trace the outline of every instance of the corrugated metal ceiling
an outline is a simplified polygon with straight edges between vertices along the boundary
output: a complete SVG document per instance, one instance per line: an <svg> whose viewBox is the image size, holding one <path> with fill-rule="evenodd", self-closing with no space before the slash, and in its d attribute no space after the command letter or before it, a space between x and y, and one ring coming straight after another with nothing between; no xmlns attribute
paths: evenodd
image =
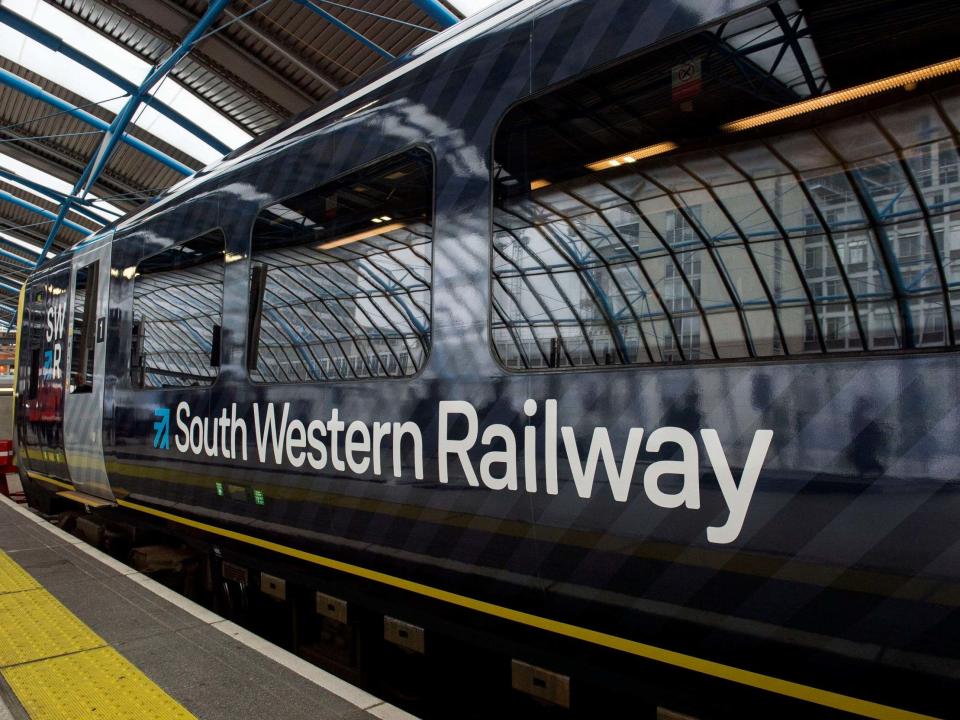
<svg viewBox="0 0 960 720"><path fill-rule="evenodd" d="M333 96L338 90L387 63L385 57L294 0L234 0L214 24L215 29L229 24L200 42L170 75L251 135L259 136L290 117ZM45 103L0 84L0 151L73 185L101 141L102 133ZM144 2L113 0L46 0L152 65L162 61L207 10L205 0L152 0ZM394 56L401 55L442 28L410 0L318 0L318 6ZM92 191L128 212L182 177L163 163L120 143ZM0 199L0 232L39 245L46 239L50 220ZM113 113L0 56L0 67L109 123ZM132 123L127 132L196 171L202 163ZM56 203L0 181L0 190L56 213ZM19 285L24 269L9 259L0 257L0 280ZM63 249L83 238L78 231L64 226L57 237L53 250ZM0 249L29 259L36 256L0 238ZM68 218L94 231L97 225L72 213ZM0 302L11 302L0 289Z"/></svg>

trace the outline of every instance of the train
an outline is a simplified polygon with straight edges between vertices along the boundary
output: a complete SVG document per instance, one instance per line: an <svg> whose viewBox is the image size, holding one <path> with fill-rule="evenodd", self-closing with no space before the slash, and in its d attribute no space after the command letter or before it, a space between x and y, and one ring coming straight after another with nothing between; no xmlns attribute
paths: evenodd
<svg viewBox="0 0 960 720"><path fill-rule="evenodd" d="M960 417L955 389L960 385L960 62L955 45L960 6L947 1L519 0L501 2L445 31L325 103L228 155L33 271L21 292L14 405L17 463L29 503L47 514L69 508L128 533L162 533L203 556L202 582L216 590L224 612L256 617L303 654L361 679L371 657L387 677L421 685L424 697L459 697L461 717L489 716L499 705L593 717L627 710L639 717L957 717L960 682Z"/></svg>

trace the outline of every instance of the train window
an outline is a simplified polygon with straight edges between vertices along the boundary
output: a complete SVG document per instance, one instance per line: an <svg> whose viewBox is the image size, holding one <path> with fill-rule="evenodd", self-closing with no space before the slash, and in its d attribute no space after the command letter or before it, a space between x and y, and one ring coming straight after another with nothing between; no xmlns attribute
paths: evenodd
<svg viewBox="0 0 960 720"><path fill-rule="evenodd" d="M960 173L957 168L960 119L960 66L950 30L960 22L960 4L944 2L883 3L866 15L856 4L783 0L520 103L505 115L496 138L491 341L501 362L509 368L615 365L955 347L960 329ZM896 53L887 46L896 29Z"/></svg>
<svg viewBox="0 0 960 720"><path fill-rule="evenodd" d="M424 363L430 343L433 166L431 156L424 150L414 149L262 210L254 225L251 252L251 306L247 363L254 382L289 382L408 376L417 372Z"/></svg>
<svg viewBox="0 0 960 720"><path fill-rule="evenodd" d="M134 386L148 388L201 386L210 384L218 374L224 271L225 238L221 230L213 230L199 237L175 246L142 261L137 268L134 281L133 331L131 341L131 379Z"/></svg>
<svg viewBox="0 0 960 720"><path fill-rule="evenodd" d="M86 266L77 269L74 283L73 314L71 333L71 355L70 392L75 393L91 392L95 372L94 363L96 343L96 315L98 292L99 260Z"/></svg>

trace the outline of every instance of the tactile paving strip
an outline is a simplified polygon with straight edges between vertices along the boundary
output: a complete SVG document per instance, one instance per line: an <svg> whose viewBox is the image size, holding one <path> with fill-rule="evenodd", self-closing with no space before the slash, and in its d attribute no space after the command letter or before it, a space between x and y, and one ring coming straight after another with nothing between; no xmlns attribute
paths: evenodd
<svg viewBox="0 0 960 720"><path fill-rule="evenodd" d="M25 590L37 589L41 586L25 571L4 552L0 550L0 594L24 591Z"/></svg>
<svg viewBox="0 0 960 720"><path fill-rule="evenodd" d="M105 642L46 591L41 588L0 595L0 668L7 666L103 646Z"/></svg>
<svg viewBox="0 0 960 720"><path fill-rule="evenodd" d="M111 647L103 647L94 650L43 660L2 670L4 676L32 720L76 720L80 718L97 718L102 720L189 720L195 717L174 700Z"/></svg>
<svg viewBox="0 0 960 720"><path fill-rule="evenodd" d="M79 720L89 718L109 720L189 720L195 717L84 624L4 552L0 551L0 673L12 689L32 720Z"/></svg>

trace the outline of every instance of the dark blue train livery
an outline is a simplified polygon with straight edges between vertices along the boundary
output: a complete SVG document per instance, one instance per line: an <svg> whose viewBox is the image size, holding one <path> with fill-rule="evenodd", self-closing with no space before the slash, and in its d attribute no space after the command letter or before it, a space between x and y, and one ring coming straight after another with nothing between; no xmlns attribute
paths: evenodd
<svg viewBox="0 0 960 720"><path fill-rule="evenodd" d="M94 238L46 261L22 292L15 409L18 463L31 504L50 510L68 494L111 522L162 531L208 553L207 585L222 588L234 610L301 617L282 603L303 602L327 619L387 618L385 631L418 638L387 674L425 667L423 681L437 688L510 684L585 715L629 702L704 717L859 715L876 718L960 717L960 414L958 410L960 309L960 5L948 1L844 1L521 0L499 4L431 40L329 103L199 172ZM476 650L433 665L415 665L454 639Z"/></svg>

